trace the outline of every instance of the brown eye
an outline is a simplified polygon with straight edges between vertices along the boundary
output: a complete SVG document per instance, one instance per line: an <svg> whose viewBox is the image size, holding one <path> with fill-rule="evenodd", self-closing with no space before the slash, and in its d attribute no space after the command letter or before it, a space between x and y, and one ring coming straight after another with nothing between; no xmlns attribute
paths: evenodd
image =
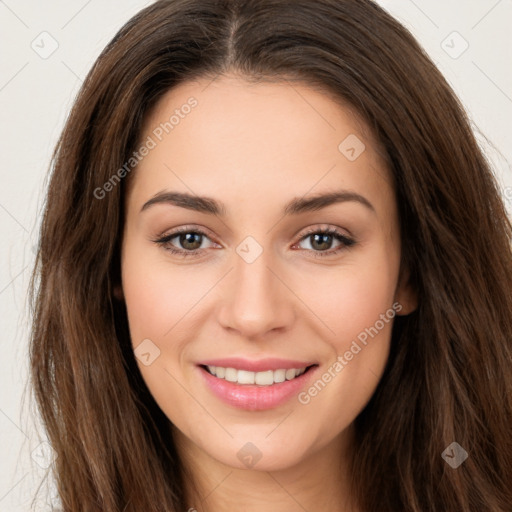
<svg viewBox="0 0 512 512"><path fill-rule="evenodd" d="M309 235L311 242L311 246L315 249L322 251L329 249L334 239L333 235L320 233Z"/></svg>
<svg viewBox="0 0 512 512"><path fill-rule="evenodd" d="M305 241L309 241L309 247L301 248L313 253L315 257L321 257L334 255L347 248L356 244L355 240L347 236L341 232L332 228L327 229L321 229L311 230L302 237L299 244ZM331 249L334 242L338 242L338 245L333 249Z"/></svg>
<svg viewBox="0 0 512 512"><path fill-rule="evenodd" d="M194 232L189 232L191 233L180 234L172 238L178 238L180 244L184 249L191 250L195 250L200 248L202 241L202 236L204 235Z"/></svg>
<svg viewBox="0 0 512 512"><path fill-rule="evenodd" d="M178 229L173 232L153 241L155 243L162 246L166 250L173 254L180 256L200 256L207 248L201 246L205 240L209 240L213 244L206 233L196 228L185 228L187 227Z"/></svg>

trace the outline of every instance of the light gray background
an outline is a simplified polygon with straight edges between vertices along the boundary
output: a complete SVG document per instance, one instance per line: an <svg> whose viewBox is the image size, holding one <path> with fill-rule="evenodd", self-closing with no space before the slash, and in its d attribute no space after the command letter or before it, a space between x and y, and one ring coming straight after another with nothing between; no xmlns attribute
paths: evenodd
<svg viewBox="0 0 512 512"><path fill-rule="evenodd" d="M21 406L28 375L27 352L28 321L26 292L33 260L45 179L51 153L71 105L83 79L100 52L122 25L139 10L151 2L136 0L76 0L70 1L0 0L0 110L1 114L0 231L0 512L28 512L30 501L45 472L44 468L51 460L51 450L37 428L27 395L25 408ZM381 4L410 29L440 68L463 102L478 133L478 139L493 162L509 211L512 210L512 138L509 127L512 114L512 40L511 36L512 0L379 0ZM52 510L43 500L38 510Z"/></svg>

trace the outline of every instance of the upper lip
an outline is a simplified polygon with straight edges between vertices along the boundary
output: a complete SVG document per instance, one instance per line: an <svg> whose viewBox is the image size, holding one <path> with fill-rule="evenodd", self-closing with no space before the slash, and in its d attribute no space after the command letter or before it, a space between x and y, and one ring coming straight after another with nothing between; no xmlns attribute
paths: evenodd
<svg viewBox="0 0 512 512"><path fill-rule="evenodd" d="M300 369L317 364L314 362L301 361L275 358L267 358L256 360L251 360L239 357L233 358L211 359L199 362L199 366L212 366L228 368L234 368L238 370L243 370L257 372L269 370L288 369Z"/></svg>

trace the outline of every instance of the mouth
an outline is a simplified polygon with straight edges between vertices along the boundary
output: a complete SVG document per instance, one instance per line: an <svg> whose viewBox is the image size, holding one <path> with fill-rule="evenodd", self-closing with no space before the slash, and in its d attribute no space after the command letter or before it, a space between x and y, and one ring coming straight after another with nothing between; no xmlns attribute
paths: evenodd
<svg viewBox="0 0 512 512"><path fill-rule="evenodd" d="M293 363L285 364L289 368L280 368L280 364L269 364L274 368L266 368L261 362L252 366L259 366L258 371L252 371L248 369L241 369L230 366L220 366L209 364L199 364L197 367L208 390L226 405L248 411L262 411L276 408L288 402L294 397L298 397L300 391L304 389L313 378L319 365L315 364L302 365ZM251 365L242 363L246 367Z"/></svg>
<svg viewBox="0 0 512 512"><path fill-rule="evenodd" d="M314 364L300 368L294 368L259 371L258 372L243 370L230 367L226 367L207 365L200 365L203 369L216 378L240 385L247 385L270 386L293 380L299 377L310 370L317 365Z"/></svg>

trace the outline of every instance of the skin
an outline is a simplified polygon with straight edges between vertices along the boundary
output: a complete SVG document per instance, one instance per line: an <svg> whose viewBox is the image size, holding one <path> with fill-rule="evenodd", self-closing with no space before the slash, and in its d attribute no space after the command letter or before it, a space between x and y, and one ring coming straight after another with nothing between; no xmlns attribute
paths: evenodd
<svg viewBox="0 0 512 512"><path fill-rule="evenodd" d="M379 149L364 123L347 108L326 94L306 86L284 82L252 84L232 74L215 79L184 83L166 93L147 118L141 141L193 96L199 103L145 156L129 179L122 249L122 287L116 291L126 302L133 348L148 338L161 352L147 367L138 360L141 373L154 398L169 419L178 450L191 476L186 482L190 507L200 511L265 511L293 512L307 510L356 511L350 500L346 468L355 419L374 393L387 361L393 320L389 321L306 406L295 397L278 407L264 411L245 411L225 404L212 394L198 374L198 361L235 355L251 359L274 357L317 362L316 377L320 377L367 327L371 326L398 301L403 315L416 308L416 299L400 266L400 242L396 200L390 175L379 156ZM364 196L373 206L373 210L356 201L340 202L315 211L283 216L282 209L289 200L344 189ZM140 210L149 199L165 190L211 197L225 204L226 216L213 215L163 203ZM154 241L182 226L202 229L209 234L194 245L204 250L199 257L178 257ZM314 255L341 247L335 238L320 249L311 236L303 239L306 229L331 227L356 240L355 244L322 259ZM249 234L264 250L250 265L235 250ZM365 150L352 162L337 147L351 133L365 144ZM248 441L263 455L254 467L248 469L236 455ZM187 250L178 236L166 245Z"/></svg>

